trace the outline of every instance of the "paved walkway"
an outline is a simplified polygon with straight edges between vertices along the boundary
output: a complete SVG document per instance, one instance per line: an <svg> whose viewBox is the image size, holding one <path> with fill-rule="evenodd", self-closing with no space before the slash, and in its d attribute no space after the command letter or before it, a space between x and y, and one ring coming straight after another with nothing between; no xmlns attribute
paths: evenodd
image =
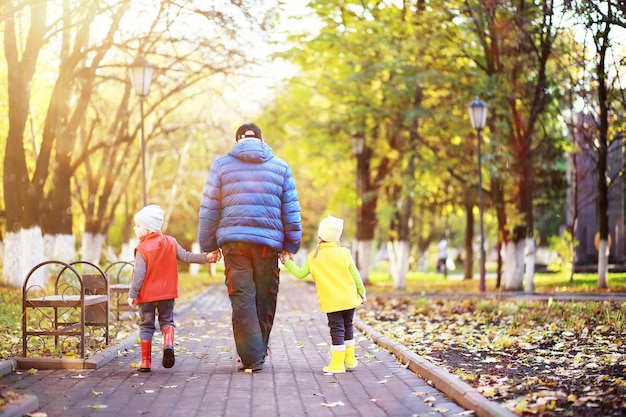
<svg viewBox="0 0 626 417"><path fill-rule="evenodd" d="M460 380L385 338L359 321L355 335L359 365L353 372L336 375L323 375L322 368L328 363L330 338L325 315L319 312L313 284L284 275L282 279L277 314L270 342L271 352L262 372L251 374L237 371L236 356L230 321L230 305L222 285L211 287L189 305L177 309L176 366L170 369L162 368L160 362L161 335L153 341L156 346L151 373L139 373L131 365L140 363L140 349L134 343L137 333L115 347L115 354L103 357L101 366L94 370L40 370L36 373L20 370L6 374L0 380L0 385L19 394L28 394L35 398L35 409L1 413L0 417L12 417L36 411L51 417L118 416L196 416L271 417L394 416L505 416L514 415L498 405L487 400ZM416 372L430 380L430 384L420 377Z"/></svg>

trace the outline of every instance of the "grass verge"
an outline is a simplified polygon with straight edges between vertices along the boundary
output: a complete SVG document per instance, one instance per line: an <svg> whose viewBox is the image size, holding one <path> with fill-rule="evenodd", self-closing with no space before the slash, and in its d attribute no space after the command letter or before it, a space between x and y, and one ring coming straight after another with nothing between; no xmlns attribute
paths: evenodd
<svg viewBox="0 0 626 417"><path fill-rule="evenodd" d="M561 272L559 273L536 273L534 277L534 284L535 292L541 293L576 292L626 292L626 273L610 273L608 281L610 287L606 290L599 290L597 274L585 273L575 274L571 281L568 273ZM462 272L453 272L449 274L447 279L439 272L419 272L409 271L406 277L406 287L403 291L408 293L431 292L479 292L479 281L476 277L472 279L463 279ZM369 282L368 286L371 291L379 292L394 291L393 283L388 271L381 269L376 269L369 273ZM486 292L498 292L496 280L493 273L487 272L486 283Z"/></svg>

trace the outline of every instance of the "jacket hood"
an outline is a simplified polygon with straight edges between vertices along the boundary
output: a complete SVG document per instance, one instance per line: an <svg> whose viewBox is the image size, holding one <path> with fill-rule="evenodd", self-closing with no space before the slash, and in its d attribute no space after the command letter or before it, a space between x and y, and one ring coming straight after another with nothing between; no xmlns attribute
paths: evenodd
<svg viewBox="0 0 626 417"><path fill-rule="evenodd" d="M271 148L264 142L257 140L244 140L237 143L227 154L245 162L258 163L263 163L273 158L274 154Z"/></svg>

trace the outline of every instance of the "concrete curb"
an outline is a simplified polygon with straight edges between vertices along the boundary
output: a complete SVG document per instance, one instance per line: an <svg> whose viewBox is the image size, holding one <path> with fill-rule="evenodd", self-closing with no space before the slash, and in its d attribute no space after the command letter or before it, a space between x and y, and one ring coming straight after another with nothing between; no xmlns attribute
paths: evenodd
<svg viewBox="0 0 626 417"><path fill-rule="evenodd" d="M15 364L15 368L24 369L36 368L39 369L98 369L107 364L117 356L119 351L130 349L136 342L139 332L136 331L103 350L98 352L90 358L82 359L52 358L16 357L12 358Z"/></svg>
<svg viewBox="0 0 626 417"><path fill-rule="evenodd" d="M33 395L21 395L18 400L13 401L0 409L0 417L21 417L25 415L29 414L35 411L39 408L38 398Z"/></svg>
<svg viewBox="0 0 626 417"><path fill-rule="evenodd" d="M458 404L467 409L474 411L478 417L516 417L516 414L497 403L489 400L468 384L448 372L409 350L402 344L389 339L355 316L354 322L355 326L379 346L393 353L401 363L407 364L408 368L419 375Z"/></svg>
<svg viewBox="0 0 626 417"><path fill-rule="evenodd" d="M19 417L33 412L39 408L38 398L33 395L21 395L20 398L0 408L0 417ZM0 361L0 377L10 374L17 369L17 362L12 358L10 359Z"/></svg>
<svg viewBox="0 0 626 417"><path fill-rule="evenodd" d="M17 364L14 358L10 358L10 359L0 361L0 377L3 376L10 374L17 368Z"/></svg>

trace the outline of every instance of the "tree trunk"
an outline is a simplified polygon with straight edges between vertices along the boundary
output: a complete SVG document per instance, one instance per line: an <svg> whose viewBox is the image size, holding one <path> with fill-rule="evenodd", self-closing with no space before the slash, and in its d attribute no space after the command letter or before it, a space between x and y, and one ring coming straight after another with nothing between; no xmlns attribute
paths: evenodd
<svg viewBox="0 0 626 417"><path fill-rule="evenodd" d="M359 262L359 272L363 271L363 275L369 277L369 272L372 267L372 257L371 248L373 243L373 239L368 241L357 241L357 250ZM362 278L365 283L369 282L368 278Z"/></svg>
<svg viewBox="0 0 626 417"><path fill-rule="evenodd" d="M81 248L81 260L99 264L103 245L105 241L106 237L103 233L98 233L84 232L83 237Z"/></svg>
<svg viewBox="0 0 626 417"><path fill-rule="evenodd" d="M497 260L496 283L495 288L499 289L501 287L503 266L503 258L502 253L507 237L506 224L507 220L506 215L506 209L504 193L504 185L502 180L493 176L491 182L491 196L496 214L498 231L496 249L497 247Z"/></svg>
<svg viewBox="0 0 626 417"><path fill-rule="evenodd" d="M390 234L388 246L389 250L391 273L395 290L404 290L406 286L406 274L408 270L408 264L410 249L410 243L409 238L410 234L409 221L412 213L413 205L413 199L409 196L400 197L401 207L396 213L389 227ZM393 194L395 196L402 195L404 188L403 186L395 186Z"/></svg>
<svg viewBox="0 0 626 417"><path fill-rule="evenodd" d="M572 267L570 273L570 282L574 282L574 272L577 259L576 249L577 243L576 237L579 213L579 202L578 159L578 151L569 154L567 160L567 181L568 185L567 196L567 206L566 229L570 234L570 242L571 263ZM576 125L573 115L570 121L570 135L574 144L578 145L575 129L572 127ZM573 103L573 98L568 101Z"/></svg>
<svg viewBox="0 0 626 417"><path fill-rule="evenodd" d="M524 241L519 241L517 242L512 240L505 243L504 248L505 256L504 263L505 267L504 269L502 291L521 291L523 287L524 257Z"/></svg>
<svg viewBox="0 0 626 417"><path fill-rule="evenodd" d="M43 242L41 230L39 226L35 226L30 228L22 228L15 232L9 232L6 234L5 247L5 253L3 267L3 283L12 288L21 288L27 275L32 268L39 263L44 261L43 252ZM39 268L28 281L34 285L46 286L47 278L43 273L43 268Z"/></svg>
<svg viewBox="0 0 626 417"><path fill-rule="evenodd" d="M409 243L408 241L394 240L389 240L387 245L388 245L389 258L390 272L392 276L393 288L395 290L402 290L406 289L406 274L408 270Z"/></svg>
<svg viewBox="0 0 626 417"><path fill-rule="evenodd" d="M3 282L12 287L20 287L31 268L43 260L43 241L39 221L39 204L41 200L29 178L25 155L24 140L25 126L28 114L31 95L31 83L45 35L45 24L47 9L47 1L27 6L30 10L29 34L26 42L18 39L15 29L15 23L20 20L17 15L9 16L4 21L4 51L7 64L9 129L7 137L3 170L4 199L7 229L4 253ZM31 279L32 284L45 285L44 276L39 274ZM26 45L24 50L18 50L18 45Z"/></svg>
<svg viewBox="0 0 626 417"><path fill-rule="evenodd" d="M523 275L525 272L525 282L524 287L526 290L534 288L534 275L535 255L534 232L533 197L532 170L530 157L522 159L522 171L520 175L519 195L520 203L520 213L524 213L525 224L515 229L516 233L516 240L521 243L521 259L524 266L521 270ZM527 142L529 147L531 142L528 138Z"/></svg>
<svg viewBox="0 0 626 417"><path fill-rule="evenodd" d="M43 236L44 248L44 254L46 259L50 259L59 260L65 262L69 262L75 260L76 256L76 244L74 236L71 234L58 234L54 235L50 234L46 234Z"/></svg>
<svg viewBox="0 0 626 417"><path fill-rule="evenodd" d="M526 279L524 283L524 291L530 294L534 293L534 276L536 255L536 251L534 239L532 237L527 239L526 238L525 247L526 245L525 260L525 267Z"/></svg>
<svg viewBox="0 0 626 417"><path fill-rule="evenodd" d="M374 235L377 221L376 208L378 199L376 189L371 179L371 160L373 153L371 148L365 145L362 152L357 155L357 226L355 247L356 245L355 261L364 283L368 283L371 261L371 246L374 239Z"/></svg>

